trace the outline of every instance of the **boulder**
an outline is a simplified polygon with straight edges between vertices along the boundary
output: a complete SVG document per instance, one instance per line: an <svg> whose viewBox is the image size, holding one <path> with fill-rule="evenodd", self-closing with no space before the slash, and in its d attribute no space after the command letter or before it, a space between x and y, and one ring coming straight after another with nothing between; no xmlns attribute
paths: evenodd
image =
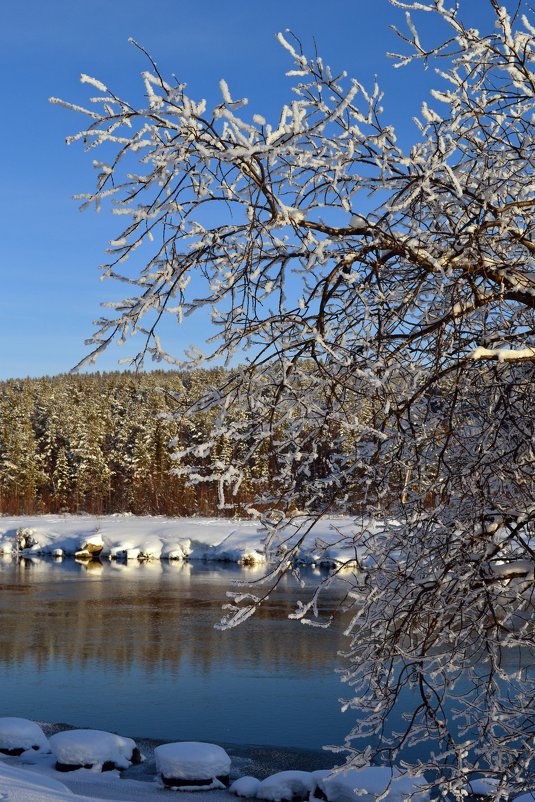
<svg viewBox="0 0 535 802"><path fill-rule="evenodd" d="M75 552L75 557L79 559L90 559L98 556L102 553L104 545L101 535L95 533L81 541L79 550Z"/></svg>
<svg viewBox="0 0 535 802"><path fill-rule="evenodd" d="M17 756L28 750L32 750L38 752L50 752L49 743L40 726L33 722L24 718L10 717L0 717L0 753L10 756Z"/></svg>
<svg viewBox="0 0 535 802"><path fill-rule="evenodd" d="M315 790L317 784L314 775L310 772L295 770L288 770L271 775L260 783L257 789L256 794L257 798L263 800L270 802L305 802Z"/></svg>
<svg viewBox="0 0 535 802"><path fill-rule="evenodd" d="M231 760L225 750L214 744L195 742L180 742L161 745L155 748L156 766L165 787L183 790L208 790L228 787Z"/></svg>
<svg viewBox="0 0 535 802"><path fill-rule="evenodd" d="M250 776L243 776L234 781L230 787L229 792L239 797L252 798L256 797L260 782L257 778Z"/></svg>
<svg viewBox="0 0 535 802"><path fill-rule="evenodd" d="M37 545L37 541L34 536L34 530L29 528L19 528L16 532L16 543L19 550L29 549Z"/></svg>
<svg viewBox="0 0 535 802"><path fill-rule="evenodd" d="M105 771L117 769L126 769L131 765L141 762L142 756L136 744L132 739L97 730L69 730L52 735L49 741L51 749L56 758L56 770L64 772L74 771L81 768L90 769L94 771Z"/></svg>

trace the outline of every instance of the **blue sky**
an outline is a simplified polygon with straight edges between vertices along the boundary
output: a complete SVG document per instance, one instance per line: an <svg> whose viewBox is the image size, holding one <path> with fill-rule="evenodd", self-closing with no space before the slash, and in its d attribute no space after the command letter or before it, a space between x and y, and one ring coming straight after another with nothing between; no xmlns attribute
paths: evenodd
<svg viewBox="0 0 535 802"><path fill-rule="evenodd" d="M4 0L0 5L0 55L3 119L0 128L0 161L2 180L0 199L0 265L2 280L0 303L0 378L45 375L68 371L87 353L83 340L92 333L92 322L100 313L99 303L113 295L113 290L99 280L98 265L104 261L105 244L119 233L115 220L107 211L81 213L71 195L93 189L94 175L90 157L77 145L65 145L65 137L83 126L83 118L47 102L50 95L82 103L88 92L78 83L81 72L95 76L125 97L140 97L139 73L147 66L140 53L127 42L132 36L152 53L162 71L187 82L192 96L219 100L218 80L224 76L235 96L248 96L252 110L270 118L289 97L289 81L283 74L290 66L287 54L276 41L276 32L289 28L300 37L305 51L312 52L314 39L324 60L370 84L376 73L385 92L385 106L404 135L411 137L411 118L425 94L418 72L393 69L384 52L399 45L388 24L403 24L403 12L390 6L387 0L277 0L259 3L254 0L207 0L187 3L180 0L46 0L25 0L20 4ZM176 330L176 353L200 335L201 321L187 333ZM97 362L96 370L114 369L124 349L115 349ZM488 0L465 0L465 5L477 16L484 15Z"/></svg>

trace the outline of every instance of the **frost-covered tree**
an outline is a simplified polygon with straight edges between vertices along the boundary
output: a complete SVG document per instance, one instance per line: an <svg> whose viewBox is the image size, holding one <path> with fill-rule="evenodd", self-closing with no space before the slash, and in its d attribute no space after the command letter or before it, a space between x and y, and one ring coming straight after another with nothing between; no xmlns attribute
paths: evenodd
<svg viewBox="0 0 535 802"><path fill-rule="evenodd" d="M289 542L279 520L298 506L313 516L351 504L383 526L356 526L353 543L357 566L349 596L353 609L346 675L358 721L347 742L353 762L394 761L405 748L430 738L429 758L412 767L460 798L468 780L478 774L489 778L496 798L526 789L533 766L534 708L533 651L534 507L534 204L535 21L531 11L499 6L496 0L479 0L479 9L492 13L494 24L486 33L464 24L460 10L443 0L390 1L407 14L396 65L436 66L436 87L422 104L412 146L402 147L383 112L381 91L329 69L320 57L309 58L286 37L279 37L292 62L293 98L273 123L254 113L221 81L221 102L212 109L188 96L185 84L166 81L152 60L143 76L146 99L141 108L121 99L97 79L82 77L98 94L84 107L63 104L88 116L88 126L69 141L83 141L90 153L99 153L97 190L81 197L85 207L109 201L125 227L112 244L104 275L128 282L131 294L98 323L93 355L133 330L143 337L137 365L147 356L178 364L157 334L162 315L209 314L217 332L209 356L243 362L192 405L192 411L211 411L213 426L203 442L194 441L176 454L178 471L219 482L221 504L231 503L249 465L261 452L269 455L271 483L259 501L279 508L279 516L269 516L275 581L298 553L300 529ZM228 612L229 626L254 611L263 595L244 594ZM417 13L436 18L436 40L429 44L420 37ZM139 248L144 260L140 273L125 271L124 262ZM412 701L401 723L390 724L409 687ZM301 620L314 619L315 599L295 613ZM224 437L226 457L205 462ZM190 362L200 364L204 355L194 352Z"/></svg>

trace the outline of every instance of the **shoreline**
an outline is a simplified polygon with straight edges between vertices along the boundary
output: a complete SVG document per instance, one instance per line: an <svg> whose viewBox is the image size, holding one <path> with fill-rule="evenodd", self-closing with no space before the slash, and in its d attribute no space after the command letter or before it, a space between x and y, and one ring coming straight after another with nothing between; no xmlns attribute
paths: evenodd
<svg viewBox="0 0 535 802"><path fill-rule="evenodd" d="M26 753L23 758L0 755L0 797L7 791L7 798L13 802L115 802L160 802L171 798L169 791L158 782L154 754L155 747L166 742L153 739L134 738L145 759L141 764L130 766L127 770L103 772L81 769L66 773L55 770L55 759L51 754ZM312 772L318 768L329 769L334 763L334 753L323 752L319 750L261 745L232 745L220 743L231 759L230 782L242 777L252 776L260 780L282 771L295 771ZM179 791L180 802L201 802L201 798L209 802L229 802L234 798L227 788L215 790L203 790L200 796L198 791ZM59 732L75 728L66 724L36 721L47 737ZM255 802L255 798L245 797L245 802Z"/></svg>
<svg viewBox="0 0 535 802"><path fill-rule="evenodd" d="M175 518L167 516L139 516L128 514L114 514L98 516L75 514L45 514L22 516L0 515L0 554L8 558L15 556L31 557L78 557L88 560L97 553L104 559L129 562L154 561L185 563L198 561L232 563L264 570L270 558L265 549L266 530L259 520L238 520L198 516ZM296 562L303 565L323 565L327 567L355 564L354 535L364 527L380 528L385 524L351 516L332 516L316 522L299 547ZM297 543L301 535L300 528L307 518L298 516L287 524L285 535L286 541Z"/></svg>
<svg viewBox="0 0 535 802"><path fill-rule="evenodd" d="M263 779L276 772L288 770L314 771L321 769L330 769L343 762L341 755L327 750L263 744L239 744L220 741L216 743L229 754L231 761L231 781L241 776L250 775ZM164 739L140 737L127 735L135 741L145 758L141 764L132 766L120 773L122 780L137 780L151 783L155 775L154 747L170 742ZM36 721L47 737L57 732L73 729L83 729L64 723L59 723ZM120 735L125 736L121 731Z"/></svg>

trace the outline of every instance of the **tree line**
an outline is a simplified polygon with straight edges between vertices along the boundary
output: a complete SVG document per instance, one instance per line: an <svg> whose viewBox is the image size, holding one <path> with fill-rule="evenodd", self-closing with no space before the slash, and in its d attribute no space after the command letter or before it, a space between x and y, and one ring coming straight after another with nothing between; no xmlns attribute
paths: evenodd
<svg viewBox="0 0 535 802"><path fill-rule="evenodd" d="M103 514L117 512L131 512L135 514L198 515L220 514L216 487L211 482L188 485L183 477L173 474L173 460L169 447L172 440L178 448L205 441L210 425L210 414L200 412L189 418L176 413L180 405L189 405L218 371L200 370L186 373L157 371L139 374L120 372L6 380L0 383L0 512L4 514L56 513L61 512ZM212 452L224 466L232 457L222 436L214 444ZM246 480L236 498L238 508L252 499L251 484ZM267 476L268 462L266 457L251 468L250 479Z"/></svg>

